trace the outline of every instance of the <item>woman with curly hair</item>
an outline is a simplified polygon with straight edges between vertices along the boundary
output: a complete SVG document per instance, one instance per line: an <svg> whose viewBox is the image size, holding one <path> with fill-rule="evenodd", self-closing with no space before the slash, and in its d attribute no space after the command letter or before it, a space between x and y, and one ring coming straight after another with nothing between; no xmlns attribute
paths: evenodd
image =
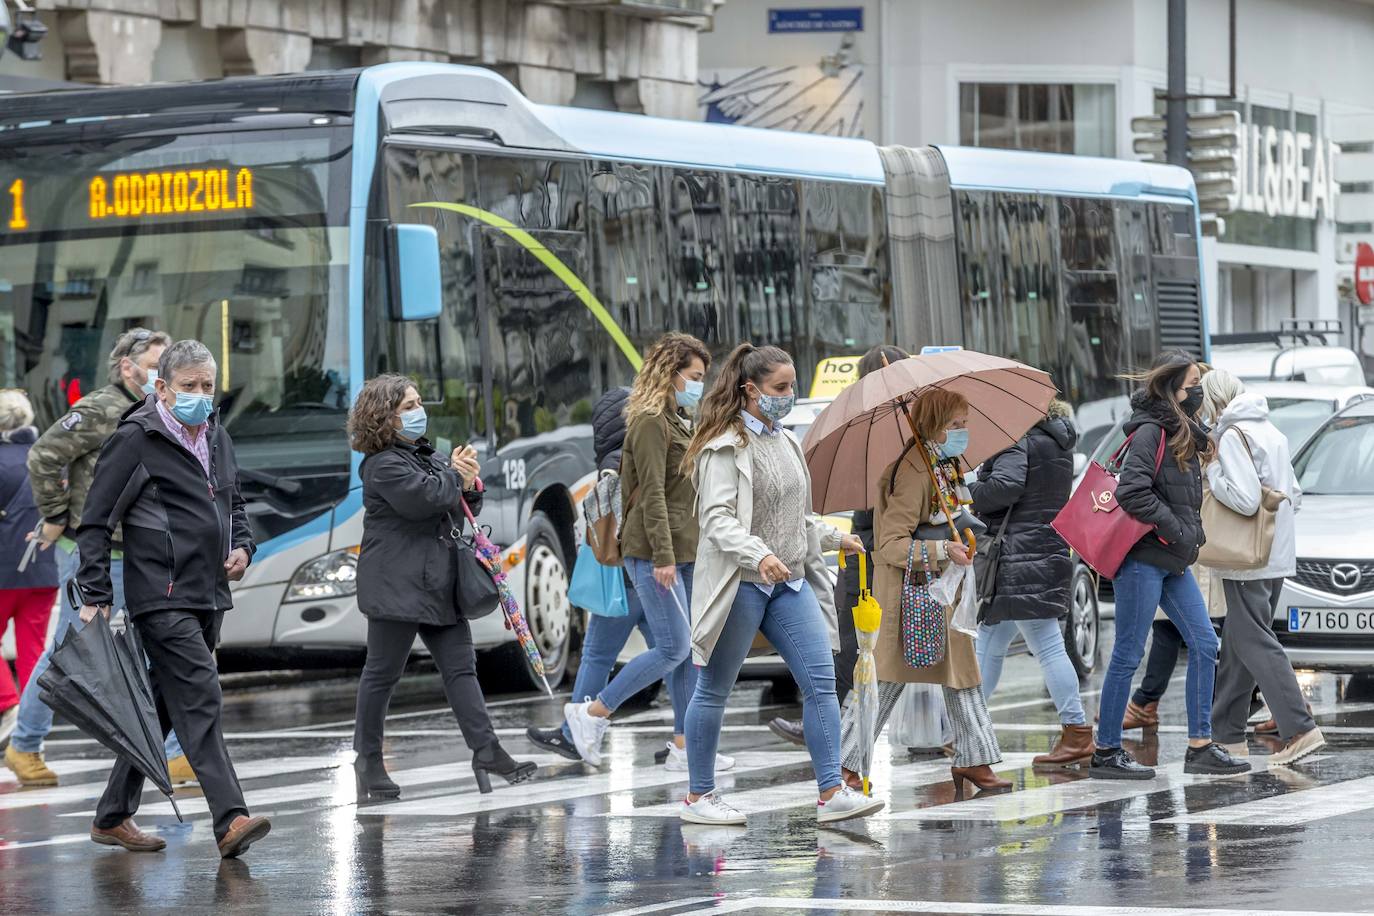
<svg viewBox="0 0 1374 916"><path fill-rule="evenodd" d="M687 770L683 721L697 675L690 658L690 603L698 530L694 509L696 489L681 465L692 435L687 412L695 408L702 394L711 354L703 342L687 334L671 332L652 346L635 380L625 410L627 428L620 466L625 505L621 544L626 574L653 636L652 647L626 665L596 698L575 698L563 710L574 744L583 760L594 767L601 763L601 744L613 712L629 698L662 678L668 684L675 716L673 741L669 742L668 770ZM734 762L724 757L717 765L727 768Z"/></svg>
<svg viewBox="0 0 1374 916"><path fill-rule="evenodd" d="M477 677L474 647L469 625L454 596L461 551L471 550L456 534L464 501L474 514L481 510L482 496L477 487L478 459L470 445L454 449L450 456L440 456L424 436L428 421L414 382L400 375L381 375L365 383L348 418L348 430L353 448L365 455L359 471L363 487L364 525L358 564L358 606L368 620L367 655L358 690L354 743L358 797L397 798L401 789L387 776L382 757L383 729L389 701L417 635L428 648L442 676L444 690L469 748L474 752L472 766L480 791L490 793L490 774L496 773L512 783L524 781L536 771L535 763L514 761L497 741Z"/></svg>

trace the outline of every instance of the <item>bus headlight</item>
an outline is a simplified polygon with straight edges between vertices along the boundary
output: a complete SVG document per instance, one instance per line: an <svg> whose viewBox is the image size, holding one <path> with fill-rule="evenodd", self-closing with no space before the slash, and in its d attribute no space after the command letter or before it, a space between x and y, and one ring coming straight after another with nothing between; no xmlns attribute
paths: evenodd
<svg viewBox="0 0 1374 916"><path fill-rule="evenodd" d="M355 595L357 590L357 564L359 548L353 547L329 553L313 559L300 566L294 574L289 584L284 602L308 601Z"/></svg>

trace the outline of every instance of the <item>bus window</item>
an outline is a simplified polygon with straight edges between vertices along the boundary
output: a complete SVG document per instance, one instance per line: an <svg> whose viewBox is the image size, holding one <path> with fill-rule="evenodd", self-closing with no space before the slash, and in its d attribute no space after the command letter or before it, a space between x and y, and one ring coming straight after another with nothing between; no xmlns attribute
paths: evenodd
<svg viewBox="0 0 1374 916"><path fill-rule="evenodd" d="M1151 288L1150 228L1148 204L1122 202L1117 207L1119 236L1123 258L1121 273L1125 319L1129 332L1130 368L1148 367L1158 351L1157 337L1156 305Z"/></svg>
<svg viewBox="0 0 1374 916"><path fill-rule="evenodd" d="M597 162L593 164L587 197L595 281L593 290L641 351L657 336L670 327L668 250L660 207L657 168L619 163Z"/></svg>
<svg viewBox="0 0 1374 916"><path fill-rule="evenodd" d="M1117 376L1131 365L1131 355L1122 320L1116 237L1116 202L1098 199L1065 197L1059 200L1059 233L1064 293L1068 309L1069 326L1064 376L1058 380L1067 398L1076 406L1085 406L1088 414L1094 409L1091 405L1112 402L1126 391Z"/></svg>
<svg viewBox="0 0 1374 916"><path fill-rule="evenodd" d="M672 169L668 174L667 208L669 255L673 281L673 297L677 314L676 328L704 340L718 356L734 345L739 337L727 309L727 228L722 208L723 193L721 176L710 172Z"/></svg>
<svg viewBox="0 0 1374 916"><path fill-rule="evenodd" d="M805 319L805 302L800 286L800 248L801 222L796 184L793 180L734 175L729 178L734 260L734 302L742 338L758 342L769 342L793 351L805 335L809 324Z"/></svg>

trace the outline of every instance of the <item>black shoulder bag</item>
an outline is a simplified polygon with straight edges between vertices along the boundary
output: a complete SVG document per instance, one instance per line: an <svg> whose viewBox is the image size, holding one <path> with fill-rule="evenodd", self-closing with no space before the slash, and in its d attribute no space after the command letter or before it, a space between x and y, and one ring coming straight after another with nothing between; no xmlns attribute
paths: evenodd
<svg viewBox="0 0 1374 916"><path fill-rule="evenodd" d="M454 586L456 607L460 616L468 620L477 620L493 612L499 605L499 592L491 571L478 559L472 538L464 536L461 523L455 524L449 514L450 534L454 546L456 573Z"/></svg>

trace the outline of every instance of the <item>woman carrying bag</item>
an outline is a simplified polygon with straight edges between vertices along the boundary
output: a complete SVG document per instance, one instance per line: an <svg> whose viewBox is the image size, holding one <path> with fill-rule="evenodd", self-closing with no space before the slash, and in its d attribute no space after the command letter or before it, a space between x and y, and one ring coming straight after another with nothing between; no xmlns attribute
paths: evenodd
<svg viewBox="0 0 1374 916"><path fill-rule="evenodd" d="M971 489L974 510L1000 542L991 600L981 606L977 650L985 697L990 699L996 688L1008 648L1018 631L1035 657L1060 717L1062 733L1050 753L1033 758L1034 766L1067 766L1090 761L1093 751L1093 735L1080 698L1078 676L1066 653L1060 619L1069 612L1073 569L1068 546L1050 524L1067 502L1073 483L1073 450L1078 438L1067 402L1053 400L1047 416L1013 447L984 462Z"/></svg>
<svg viewBox="0 0 1374 916"><path fill-rule="evenodd" d="M1208 531L1209 540L1223 539L1230 545L1254 539L1253 529L1271 519L1272 537L1264 556L1254 556L1255 569L1210 568L1223 582L1226 611L1212 714L1213 735L1235 756L1249 756L1245 735L1253 690L1257 682L1279 727L1284 746L1266 759L1270 765L1289 765L1319 750L1326 742L1308 711L1291 664L1271 625L1286 578L1296 574L1295 515L1303 496L1290 461L1288 439L1268 420L1269 410L1265 396L1247 393L1239 379L1219 368L1203 377L1204 412L1215 419L1213 433L1217 456L1205 469L1212 499L1231 513L1226 529ZM1222 518L1226 513L1204 512L1204 522ZM1271 512L1264 502L1273 493L1279 502ZM1205 552L1199 561L1205 565L1210 558Z"/></svg>
<svg viewBox="0 0 1374 916"><path fill-rule="evenodd" d="M397 798L401 789L387 776L382 755L384 723L391 694L403 671L417 634L428 648L442 676L444 690L469 748L474 752L472 766L480 791L490 793L490 774L497 773L513 784L533 775L536 764L515 762L499 744L488 714L476 672L475 653L467 617L495 609L494 587L490 607L462 607L460 596L486 592L470 547L460 538L464 502L476 514L483 500L475 485L479 462L471 446L455 449L451 456L439 456L424 436L428 420L415 385L402 375L381 375L365 383L348 417L351 446L365 455L359 471L363 487L364 525L358 564L358 608L368 619L367 655L358 690L354 764L359 797Z"/></svg>
<svg viewBox="0 0 1374 916"><path fill-rule="evenodd" d="M945 608L937 639L944 643L939 661L916 668L907 659L902 617L904 583L916 588L935 580L948 565L969 566L973 561L967 545L944 538L924 540L915 537L919 529L934 524L941 526L959 500L958 460L968 446L968 402L961 394L936 388L922 393L911 408L918 438L880 478L874 516L874 593L883 611L875 657L879 687L879 707L875 735L880 734L907 684L940 684L953 732L954 753L951 772L957 798L963 799L966 782L981 791L1008 791L1012 784L996 775L991 766L1002 759L983 694L974 638L949 626L953 610ZM845 776L852 786L858 779L861 752L852 718L846 720ZM932 460L939 470L932 475Z"/></svg>

